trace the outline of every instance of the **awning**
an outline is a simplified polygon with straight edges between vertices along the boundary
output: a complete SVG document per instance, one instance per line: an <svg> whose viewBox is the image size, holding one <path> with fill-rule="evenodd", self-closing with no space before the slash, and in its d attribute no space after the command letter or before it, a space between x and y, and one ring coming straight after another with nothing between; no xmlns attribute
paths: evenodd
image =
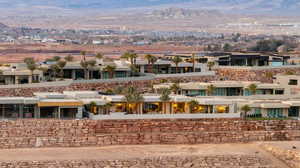
<svg viewBox="0 0 300 168"><path fill-rule="evenodd" d="M74 107L83 106L83 103L81 101L73 100L53 100L49 99L51 100L43 100L39 102L38 103L38 107Z"/></svg>
<svg viewBox="0 0 300 168"><path fill-rule="evenodd" d="M280 103L262 103L261 106L261 108L268 108L266 109L271 108L289 108L290 106L291 105Z"/></svg>

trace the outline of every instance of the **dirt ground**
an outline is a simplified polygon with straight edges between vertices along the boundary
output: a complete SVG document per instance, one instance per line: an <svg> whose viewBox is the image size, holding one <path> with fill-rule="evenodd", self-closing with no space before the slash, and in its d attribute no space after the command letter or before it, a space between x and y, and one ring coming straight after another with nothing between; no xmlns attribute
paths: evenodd
<svg viewBox="0 0 300 168"><path fill-rule="evenodd" d="M119 146L97 147L71 148L39 148L17 149L6 149L0 150L0 162L11 161L32 161L57 160L55 161L64 160L116 160L140 158L146 158L164 156L209 156L232 155L236 155L241 156L246 155L259 157L270 161L275 166L283 168L287 168L287 166L281 161L277 159L272 155L261 148L261 145L269 144L288 149L292 149L295 145L299 151L300 147L300 142L257 142L259 143L239 144L211 144L189 145L154 145L132 146Z"/></svg>

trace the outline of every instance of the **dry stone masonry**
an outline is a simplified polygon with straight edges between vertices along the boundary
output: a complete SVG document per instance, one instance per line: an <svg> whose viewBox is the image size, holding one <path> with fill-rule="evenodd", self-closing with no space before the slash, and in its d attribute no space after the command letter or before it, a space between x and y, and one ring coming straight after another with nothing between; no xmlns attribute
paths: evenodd
<svg viewBox="0 0 300 168"><path fill-rule="evenodd" d="M39 120L27 120L5 121L0 121L0 148L16 148L39 147L73 147L96 146L119 145L157 144L191 144L214 143L227 143L244 142L261 141L300 140L300 121L291 120L277 121L246 121L238 119L174 119L130 120L55 120L41 119Z"/></svg>

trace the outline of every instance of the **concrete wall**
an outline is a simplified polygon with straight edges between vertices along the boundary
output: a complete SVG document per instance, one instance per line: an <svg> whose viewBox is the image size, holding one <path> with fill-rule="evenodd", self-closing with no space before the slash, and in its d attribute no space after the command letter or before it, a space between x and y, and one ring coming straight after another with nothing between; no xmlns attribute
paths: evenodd
<svg viewBox="0 0 300 168"><path fill-rule="evenodd" d="M247 121L236 119L158 119L136 120L46 120L27 120L5 121L0 121L0 148L17 148L40 147L73 147L94 146L117 145L161 144L190 144L213 143L221 143L263 141L296 140L300 140L300 121L291 120L277 121Z"/></svg>

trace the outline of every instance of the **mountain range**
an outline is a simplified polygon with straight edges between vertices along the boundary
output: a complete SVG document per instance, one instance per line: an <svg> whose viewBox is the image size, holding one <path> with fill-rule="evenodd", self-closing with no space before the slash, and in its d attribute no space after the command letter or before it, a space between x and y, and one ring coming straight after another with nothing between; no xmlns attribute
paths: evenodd
<svg viewBox="0 0 300 168"><path fill-rule="evenodd" d="M300 10L298 10L300 6L300 0L50 0L0 0L0 8L9 8L13 9L20 8L51 8L74 9L99 9L103 10L107 9L112 10L112 9L141 8L171 7L179 7L201 9L215 9L230 12L234 11L236 12L249 13L280 14L300 14Z"/></svg>

